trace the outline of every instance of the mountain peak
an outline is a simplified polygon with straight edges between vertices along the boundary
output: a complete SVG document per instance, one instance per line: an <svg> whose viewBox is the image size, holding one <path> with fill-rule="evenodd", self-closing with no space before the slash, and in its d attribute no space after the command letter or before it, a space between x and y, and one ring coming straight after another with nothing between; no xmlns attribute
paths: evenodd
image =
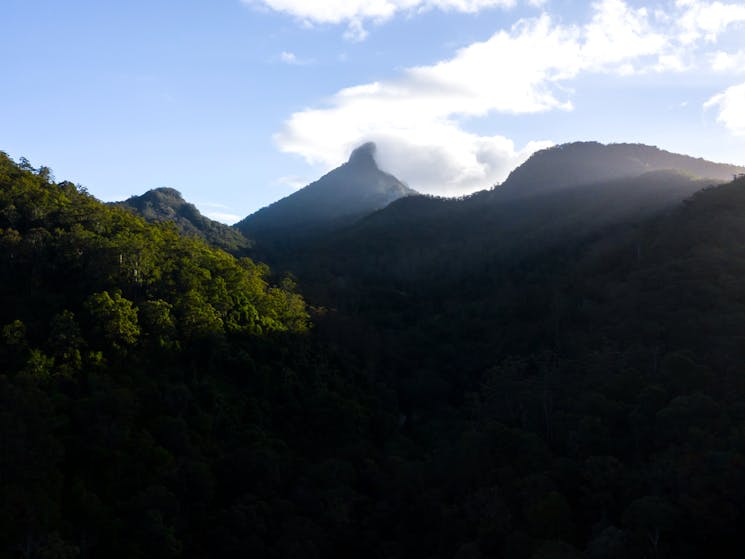
<svg viewBox="0 0 745 559"><path fill-rule="evenodd" d="M132 196L125 201L111 203L128 209L149 222L172 222L182 234L200 237L215 246L229 252L241 252L249 248L251 243L238 231L226 225L203 216L196 206L186 201L178 190L168 187L160 187L149 190L143 194Z"/></svg>
<svg viewBox="0 0 745 559"><path fill-rule="evenodd" d="M144 197L162 197L180 201L185 202L181 192L174 188L170 187L159 187L150 190L141 196Z"/></svg>
<svg viewBox="0 0 745 559"><path fill-rule="evenodd" d="M353 165L370 164L377 166L375 159L375 155L377 150L377 145L373 142L366 142L352 151L348 161L348 163Z"/></svg>
<svg viewBox="0 0 745 559"><path fill-rule="evenodd" d="M368 141L353 150L347 162L300 190L249 216L235 226L251 238L305 235L308 231L328 230L341 227L382 208L402 197L418 194L392 175L381 170L375 160L376 144Z"/></svg>

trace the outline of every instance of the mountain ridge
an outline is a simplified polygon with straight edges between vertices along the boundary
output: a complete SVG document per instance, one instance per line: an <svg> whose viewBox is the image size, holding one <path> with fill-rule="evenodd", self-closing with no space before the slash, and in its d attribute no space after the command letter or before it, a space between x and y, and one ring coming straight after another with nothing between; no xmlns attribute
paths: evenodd
<svg viewBox="0 0 745 559"><path fill-rule="evenodd" d="M614 143L606 144L591 141L565 143L535 152L527 161L512 171L504 182L492 191L494 197L511 198L537 194L545 191L586 185L594 183L639 176L647 172L673 170L689 174L694 177L727 181L732 179L734 175L745 172L745 167L731 164L713 162L704 159L676 153L640 143Z"/></svg>
<svg viewBox="0 0 745 559"><path fill-rule="evenodd" d="M421 196L394 202L389 206L367 217L366 222L383 222L389 219L401 226L410 218L414 221L433 221L443 219L461 221L466 231L476 223L514 222L515 214L539 208L554 220L558 212L550 212L550 205L559 208L570 204L585 208L583 218L595 223L613 215L615 220L649 215L673 206L703 188L732 180L732 175L745 172L745 167L712 162L699 158L677 154L642 144L602 144L598 142L573 142L538 151L512 172L504 183L491 189L479 191L459 199L431 196ZM599 215L589 209L597 203L609 210L609 215Z"/></svg>
<svg viewBox="0 0 745 559"><path fill-rule="evenodd" d="M387 282L443 282L443 291L452 288L447 282L465 282L485 268L494 269L511 254L532 254L538 251L562 251L563 247L583 242L617 228L632 227L673 209L699 191L726 182L720 178L694 176L693 169L724 177L743 168L680 156L645 145L604 145L596 143L576 143L566 148L556 148L534 156L506 187L484 190L460 199L426 196L405 197L338 230L317 238L295 238L285 243L268 246L261 256L278 269L288 270L302 279L307 293L318 296L323 304L334 305L335 292L343 289L335 286L362 284L372 286ZM589 155L600 155L599 160L616 158L616 165L606 173L595 172L592 182L580 181L576 185L564 180L551 183L551 166L544 163L555 161L557 155L568 159L564 167L578 161L579 174L584 153L584 168L599 165ZM519 184L517 180L526 169L538 178L544 172L544 182ZM519 190L524 185L536 187L513 196L509 189ZM667 169L673 163L683 168Z"/></svg>

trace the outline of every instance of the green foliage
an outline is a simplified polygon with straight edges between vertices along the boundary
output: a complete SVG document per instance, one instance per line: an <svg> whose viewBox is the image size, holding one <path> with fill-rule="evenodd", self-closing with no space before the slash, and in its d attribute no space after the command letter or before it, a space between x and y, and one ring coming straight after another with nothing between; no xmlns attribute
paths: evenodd
<svg viewBox="0 0 745 559"><path fill-rule="evenodd" d="M140 334L140 329L137 318L138 310L131 301L122 297L120 292L115 292L113 297L106 291L99 293L94 293L85 300L84 307L88 313L92 326L91 330L94 336L107 343L117 350L121 350L127 346L134 345Z"/></svg>
<svg viewBox="0 0 745 559"><path fill-rule="evenodd" d="M163 300L147 300L142 303L139 310L139 319L148 335L155 344L163 348L169 347L175 342L177 333L175 319L173 316L173 305Z"/></svg>
<svg viewBox="0 0 745 559"><path fill-rule="evenodd" d="M7 312L11 319L25 320L32 336L42 336L48 324L40 324L37 307L53 315L67 311L86 319L93 336L118 350L136 343L140 336L172 336L171 326L186 337L240 331L253 334L281 331L305 331L308 325L308 316L303 300L288 289L268 285L269 270L246 259L239 260L192 237L181 237L170 223L150 225L122 209L104 205L70 183L50 183L49 175L17 166L3 154L0 165L0 240L4 249L0 258L0 268L4 281L0 296L10 307ZM149 301L160 301L169 306L167 316L155 322L151 308L146 323L160 332L142 331L136 311Z"/></svg>
<svg viewBox="0 0 745 559"><path fill-rule="evenodd" d="M310 325L305 303L290 283L271 285L269 269L246 258L240 260L193 237L182 237L170 223L151 225L123 209L104 205L70 183L54 183L49 169L34 169L27 161L18 165L0 153L0 410L0 436L3 448L0 459L0 556L72 558L82 556L137 557L203 556L214 522L211 518L239 498L216 483L216 473L234 447L261 450L273 436L288 436L264 408L274 400L278 406L290 393L272 393L285 367L273 353L281 348L298 346L291 367L305 367L302 347ZM327 390L324 382L302 380L304 394ZM246 395L236 392L236 386L253 385ZM301 418L303 405L299 400L293 417ZM252 402L257 396L263 404L257 408Z"/></svg>

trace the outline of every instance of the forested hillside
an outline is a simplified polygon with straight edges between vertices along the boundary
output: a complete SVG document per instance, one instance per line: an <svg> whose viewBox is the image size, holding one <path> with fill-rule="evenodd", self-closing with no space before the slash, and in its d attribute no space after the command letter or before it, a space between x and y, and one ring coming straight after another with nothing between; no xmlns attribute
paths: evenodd
<svg viewBox="0 0 745 559"><path fill-rule="evenodd" d="M737 503L745 491L738 431L744 426L738 410L745 402L740 343L745 322L737 280L745 267L743 181L704 189L680 206L671 202L683 192L694 193L712 182L670 172L657 172L497 206L489 205L484 193L462 201L415 197L404 199L337 235L279 258L297 265L298 279L308 292L332 308L319 324L321 333L359 355L398 396L403 434L422 445L421 477L408 497L403 532L431 545L411 544L405 553L418 556L595 557L665 557L727 554L738 547L737 525L745 519Z"/></svg>
<svg viewBox="0 0 745 559"><path fill-rule="evenodd" d="M122 209L104 205L70 183L52 183L48 170L0 156L0 167L0 558L175 557L552 558L729 557L742 547L740 529L745 519L745 380L742 357L745 334L745 180L707 188L685 201L649 210L579 189L537 205L525 200L493 219L485 208L479 221L462 219L454 204L478 208L485 194L461 202L409 197L314 246L315 265L288 251L275 258L299 263L296 279L308 303L295 290L293 282L248 259L238 259L195 238L180 236L172 224L150 224ZM652 173L631 181L602 183L630 191L699 189L705 184L676 174Z"/></svg>
<svg viewBox="0 0 745 559"><path fill-rule="evenodd" d="M553 245L564 245L613 225L639 221L670 209L703 188L731 180L733 174L745 172L745 167L715 163L669 152L641 144L602 144L595 142L575 142L539 151L511 173L504 184L457 199L414 195L401 197L375 212L371 210L331 229L290 236L280 230L285 222L282 216L258 213L237 224L240 228L256 219L268 221L276 228L265 226L256 238L254 253L284 269L290 269L297 273L311 290L329 287L333 280L328 275L356 274L362 268L375 267L381 275L422 276L426 282L440 281L443 275L458 274L465 278L464 268L472 262L478 267L498 253L544 250ZM302 211L309 212L323 205L303 189L297 195L308 194ZM364 175L353 186L364 196Z"/></svg>
<svg viewBox="0 0 745 559"><path fill-rule="evenodd" d="M243 254L250 248L251 244L237 229L205 217L194 205L185 201L180 192L172 188L164 188L153 189L140 196L133 196L122 202L115 202L114 204L129 209L147 221L153 223L172 222L182 234L199 237L214 246L235 254Z"/></svg>
<svg viewBox="0 0 745 559"><path fill-rule="evenodd" d="M173 224L150 225L122 208L106 206L69 182L51 183L48 169L16 164L0 153L0 557L220 557L241 552L266 557L265 548L299 545L292 528L283 540L280 525L264 514L293 516L298 505L285 501L289 474L297 470L297 460L310 467L334 455L355 428L357 388L348 385L306 339L310 327L307 306L288 280L272 286L266 266L231 256L194 237L180 236ZM264 528L255 524L256 514L263 518Z"/></svg>

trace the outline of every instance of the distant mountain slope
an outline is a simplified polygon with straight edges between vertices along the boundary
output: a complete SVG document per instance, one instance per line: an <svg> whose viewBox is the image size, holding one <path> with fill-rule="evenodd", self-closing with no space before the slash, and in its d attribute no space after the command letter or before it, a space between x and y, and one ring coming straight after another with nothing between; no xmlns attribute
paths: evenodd
<svg viewBox="0 0 745 559"><path fill-rule="evenodd" d="M676 154L655 147L639 144L603 144L595 142L577 142L561 145L536 152L522 165L513 171L502 185L494 190L494 196L503 198L533 195L547 191L638 176L652 171L673 170L696 177L727 181L732 179L734 174L745 172L745 167L715 163L699 158Z"/></svg>
<svg viewBox="0 0 745 559"><path fill-rule="evenodd" d="M491 190L479 192L460 200L425 197L416 197L397 201L363 221L350 233L355 236L376 234L400 237L404 232L408 242L421 233L421 243L431 244L438 237L449 236L448 243L472 245L475 238L483 238L492 245L517 245L528 239L542 239L546 242L560 241L563 235L577 235L622 221L637 220L672 207L703 188L730 180L734 174L745 172L745 167L716 163L664 151L654 147L637 144L617 144L605 145L594 142L577 142L539 151L511 173L504 184Z"/></svg>
<svg viewBox="0 0 745 559"><path fill-rule="evenodd" d="M418 193L393 176L380 170L375 160L375 144L367 143L354 150L346 163L295 193L249 216L234 226L251 238L270 236L300 236L308 232L329 230L350 223L358 218L385 207L395 200Z"/></svg>
<svg viewBox="0 0 745 559"><path fill-rule="evenodd" d="M742 327L745 323L745 288L739 280L745 272L745 252L742 248L745 240L745 176L729 183L700 191L669 214L653 220L621 243L614 243L602 238L582 262L578 278L587 278L573 287L578 291L598 294L592 319L600 324L603 316L625 315L625 321L616 323L610 321L605 335L642 338L645 324L666 324L665 328L658 331L656 342L676 348L696 349L700 356L707 355L712 363L724 356L739 358ZM603 293L603 286L615 283L619 286L613 294Z"/></svg>
<svg viewBox="0 0 745 559"><path fill-rule="evenodd" d="M292 270L300 279L308 294L331 306L353 293L390 286L415 285L426 281L431 286L437 285L444 293L473 283L487 269L499 270L506 260L547 251L555 251L605 234L612 228L635 225L657 214L668 211L706 187L719 184L742 168L667 153L647 146L603 146L592 142L539 152L514 173L505 185L461 199L451 199L417 196L400 199L345 228L319 239L299 239L261 255L277 268ZM550 168L563 169L552 183ZM658 170L649 168L677 164L679 168ZM510 189L523 190L525 195L511 195ZM712 175L705 178L694 176L693 171ZM598 162L609 164L606 172Z"/></svg>
<svg viewBox="0 0 745 559"><path fill-rule="evenodd" d="M444 293L472 284L482 277L485 269L499 270L503 262L528 255L554 251L606 233L610 228L637 223L672 208L695 193L718 182L710 179L703 180L670 171L656 171L637 177L615 180L495 203L482 194L465 200L441 199L421 196L403 199L326 238L271 255L273 266L293 271L302 281L307 293L313 297L317 295L324 304L333 305L338 297L388 285L415 285L425 282L431 287L437 286Z"/></svg>
<svg viewBox="0 0 745 559"><path fill-rule="evenodd" d="M464 250L483 245L511 250L526 243L539 246L561 243L567 236L578 237L596 229L627 221L636 221L673 207L700 190L724 181L699 178L675 171L653 171L634 177L620 178L591 184L546 191L531 197L501 199L489 196L490 192L483 192L462 200L420 197L401 200L359 222L344 233L352 246L368 236L380 240L388 237L401 239L400 244L418 243L424 246L462 246ZM390 247L389 251L397 251L398 247Z"/></svg>
<svg viewBox="0 0 745 559"><path fill-rule="evenodd" d="M214 246L230 252L240 252L249 248L252 244L236 229L203 216L194 205L185 201L178 190L163 187L151 190L140 196L133 196L125 201L113 203L129 209L150 222L174 222L181 233L202 238Z"/></svg>

